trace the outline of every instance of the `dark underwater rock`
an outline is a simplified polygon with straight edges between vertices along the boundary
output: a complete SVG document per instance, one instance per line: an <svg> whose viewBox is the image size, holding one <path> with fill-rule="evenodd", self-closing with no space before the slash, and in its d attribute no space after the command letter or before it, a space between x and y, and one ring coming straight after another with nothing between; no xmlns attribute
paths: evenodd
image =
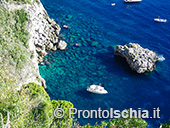
<svg viewBox="0 0 170 128"><path fill-rule="evenodd" d="M49 66L51 65L49 61L45 62L46 65Z"/></svg>
<svg viewBox="0 0 170 128"><path fill-rule="evenodd" d="M92 41L91 44L93 46L97 46L98 44L98 42L96 41Z"/></svg>
<svg viewBox="0 0 170 128"><path fill-rule="evenodd" d="M72 14L71 16L70 14L66 16L66 20L71 20L72 16Z"/></svg>

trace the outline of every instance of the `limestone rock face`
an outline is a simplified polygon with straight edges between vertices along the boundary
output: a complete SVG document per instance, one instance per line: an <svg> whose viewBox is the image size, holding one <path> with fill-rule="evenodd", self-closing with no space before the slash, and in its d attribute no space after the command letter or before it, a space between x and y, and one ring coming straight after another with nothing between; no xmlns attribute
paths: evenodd
<svg viewBox="0 0 170 128"><path fill-rule="evenodd" d="M64 41L60 40L58 43L58 47L57 48L61 50L65 50L67 46L67 43Z"/></svg>
<svg viewBox="0 0 170 128"><path fill-rule="evenodd" d="M38 0L40 2L36 2L27 9L26 9L28 12L30 16L29 20L30 20L28 24L28 30L32 36L31 35L30 44L33 43L35 43L31 45L35 45L35 48L37 52L38 58L38 62L41 62L46 54L52 50L54 50L56 49L55 46L58 42L58 36L61 29L59 25L52 19L50 19L46 11L40 1ZM37 46L37 42L39 42L38 44ZM41 52L40 50L41 48Z"/></svg>
<svg viewBox="0 0 170 128"><path fill-rule="evenodd" d="M38 62L41 62L46 54L52 50L57 50L56 46L58 43L59 47L62 45L59 49L63 50L65 46L67 46L65 41L64 44L61 40L60 42L61 43L59 46L59 38L58 40L59 33L61 29L59 25L53 20L55 19L50 19L46 11L40 1L41 0L35 0L37 1L31 4L24 4L18 5L14 4L10 4L6 2L2 2L6 8L10 9L8 10L24 9L29 15L29 21L27 24L27 29L31 36L30 37L29 43L30 49L34 51L39 51L37 52L38 58ZM41 50L43 51L40 51Z"/></svg>
<svg viewBox="0 0 170 128"><path fill-rule="evenodd" d="M20 76L15 79L19 79L18 80L16 84L19 85L18 89L20 89L22 85L26 84L30 82L34 82L45 87L46 89L45 80L40 76L39 71L38 63L42 62L45 55L46 55L52 50L57 50L57 47L62 50L66 49L67 44L64 40L59 42L58 36L61 29L59 25L52 19L50 19L40 0L35 0L37 1L31 4L11 4L3 0L1 3L7 10L12 11L19 9L23 9L28 13L29 17L28 16L29 19L26 25L26 28L29 33L29 39L28 43L29 45L29 49L26 49L32 54L32 58L28 58L29 62L30 63L26 63L22 69L19 69L22 71L16 71L19 72Z"/></svg>
<svg viewBox="0 0 170 128"><path fill-rule="evenodd" d="M151 71L155 68L155 64L158 60L158 58L157 54L153 51L146 48L146 49L141 47L139 44L133 43L129 43L129 44L122 46L123 45L118 45L116 48L116 49L114 53L116 55L118 55L126 59L126 60L130 66L132 70L136 71L138 73L150 72Z"/></svg>

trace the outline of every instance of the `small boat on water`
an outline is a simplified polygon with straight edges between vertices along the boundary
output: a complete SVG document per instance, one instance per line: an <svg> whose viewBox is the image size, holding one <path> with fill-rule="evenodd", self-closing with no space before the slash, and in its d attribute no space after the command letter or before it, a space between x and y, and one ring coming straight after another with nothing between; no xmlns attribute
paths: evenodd
<svg viewBox="0 0 170 128"><path fill-rule="evenodd" d="M63 25L64 28L69 28L69 26L67 25Z"/></svg>
<svg viewBox="0 0 170 128"><path fill-rule="evenodd" d="M97 85L94 84L90 85L87 89L87 91L92 93L99 94L107 94L108 92L104 89L105 88L100 85L102 84Z"/></svg>
<svg viewBox="0 0 170 128"><path fill-rule="evenodd" d="M141 2L143 0L124 0L125 3L132 3Z"/></svg>
<svg viewBox="0 0 170 128"><path fill-rule="evenodd" d="M117 4L113 3L112 2L111 6L115 6Z"/></svg>
<svg viewBox="0 0 170 128"><path fill-rule="evenodd" d="M167 22L167 19L161 19L158 17L159 18L154 18L154 21L157 22Z"/></svg>

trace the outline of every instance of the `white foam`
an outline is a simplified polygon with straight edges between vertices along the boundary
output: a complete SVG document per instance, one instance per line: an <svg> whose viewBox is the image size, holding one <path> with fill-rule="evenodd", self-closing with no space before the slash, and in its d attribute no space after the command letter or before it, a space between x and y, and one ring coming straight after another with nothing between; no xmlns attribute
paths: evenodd
<svg viewBox="0 0 170 128"><path fill-rule="evenodd" d="M158 55L158 61L162 62L163 61L165 60L165 57L162 55Z"/></svg>

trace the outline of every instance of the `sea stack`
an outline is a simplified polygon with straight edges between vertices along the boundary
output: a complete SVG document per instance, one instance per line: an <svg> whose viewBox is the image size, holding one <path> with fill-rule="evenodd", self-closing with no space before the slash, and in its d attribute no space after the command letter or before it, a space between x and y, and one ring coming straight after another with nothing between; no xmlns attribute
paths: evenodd
<svg viewBox="0 0 170 128"><path fill-rule="evenodd" d="M118 55L126 59L126 60L130 66L132 70L136 71L137 73L141 73L153 71L154 67L155 69L155 64L158 60L158 58L157 54L153 51L146 48L146 49L141 47L139 44L135 43L131 43L124 45L125 46L119 45L117 46L115 51L114 54L117 55Z"/></svg>

